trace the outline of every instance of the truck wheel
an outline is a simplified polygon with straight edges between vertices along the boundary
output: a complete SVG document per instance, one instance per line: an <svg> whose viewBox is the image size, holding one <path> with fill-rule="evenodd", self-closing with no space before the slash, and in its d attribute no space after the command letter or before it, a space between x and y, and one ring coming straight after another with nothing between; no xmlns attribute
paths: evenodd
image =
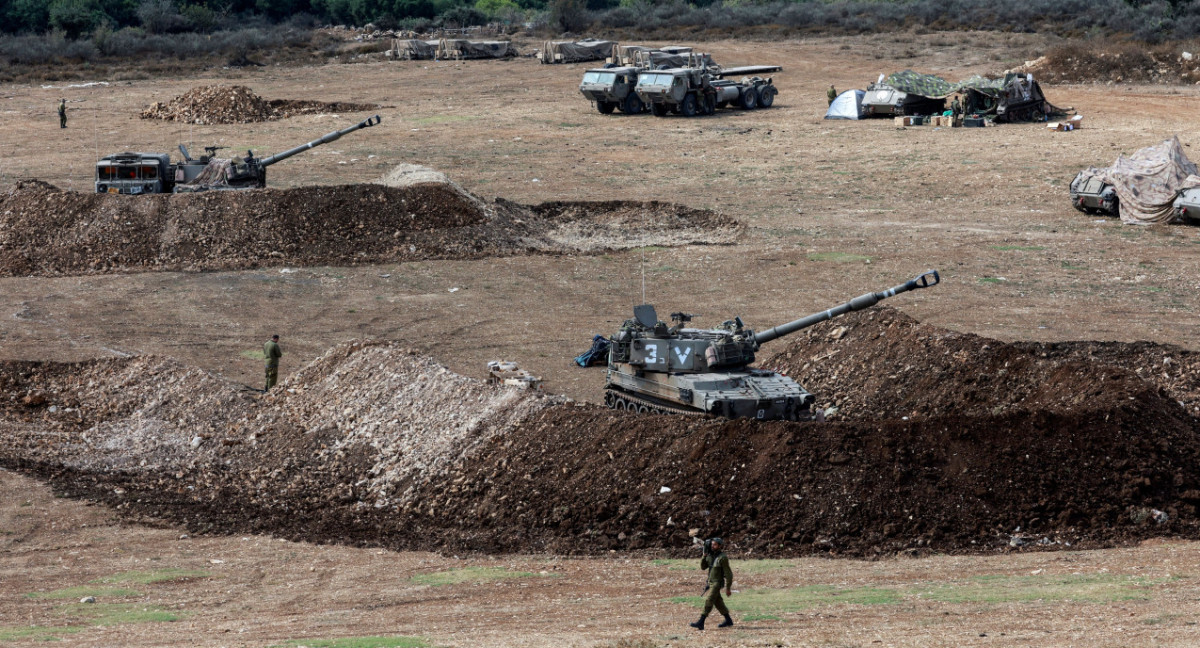
<svg viewBox="0 0 1200 648"><path fill-rule="evenodd" d="M661 117L665 117L668 113L668 109L666 104L655 103L651 105L651 111L654 116Z"/></svg>
<svg viewBox="0 0 1200 648"><path fill-rule="evenodd" d="M775 96L777 92L773 86L764 86L759 93L759 106L762 108L767 108L772 107Z"/></svg>
<svg viewBox="0 0 1200 648"><path fill-rule="evenodd" d="M756 90L752 87L746 87L739 96L739 104L742 109L747 110L751 110L756 108L758 104L757 98L758 99Z"/></svg>
<svg viewBox="0 0 1200 648"><path fill-rule="evenodd" d="M602 100L596 102L596 105L599 112L603 114L612 114L616 106L616 102L610 102Z"/></svg>
<svg viewBox="0 0 1200 648"><path fill-rule="evenodd" d="M680 107L680 112L686 117L694 117L697 112L697 105L696 94L690 93L684 97Z"/></svg>
<svg viewBox="0 0 1200 648"><path fill-rule="evenodd" d="M630 93L624 100L621 108L623 113L628 114L641 114L644 110L644 105L639 96L634 93Z"/></svg>

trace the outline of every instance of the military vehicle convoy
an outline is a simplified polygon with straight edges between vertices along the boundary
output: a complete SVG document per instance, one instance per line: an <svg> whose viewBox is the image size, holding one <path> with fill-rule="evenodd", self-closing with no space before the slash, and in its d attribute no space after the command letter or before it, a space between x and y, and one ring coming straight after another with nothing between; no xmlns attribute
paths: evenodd
<svg viewBox="0 0 1200 648"><path fill-rule="evenodd" d="M937 285L941 278L936 270L929 270L913 279L884 291L865 294L833 308L760 332L748 329L739 317L728 321L713 329L687 328L695 315L679 312L671 314L672 325L659 321L654 306L646 304L634 307L634 319L626 320L618 332L611 337L605 391L605 403L609 408L638 413L704 415L729 418L754 418L762 420L810 420L823 418L811 409L816 397L786 375L750 367L761 345L847 313L868 308L889 297L905 292Z"/></svg>
<svg viewBox="0 0 1200 648"><path fill-rule="evenodd" d="M137 153L129 152L106 156L96 163L95 189L97 193L125 194L176 193L265 187L267 167L303 151L334 141L346 134L378 124L381 117L375 115L357 124L325 135L315 140L266 158L256 158L250 150L243 159L225 159L216 157L216 152L224 147L205 147L206 154L195 160L183 145L178 146L183 158L179 163L171 163L169 153Z"/></svg>
<svg viewBox="0 0 1200 648"><path fill-rule="evenodd" d="M700 114L711 115L716 109L734 105L742 109L769 108L773 103L777 92L772 79L755 76L736 81L721 78L706 66L642 72L639 76L635 90L654 115L662 117L672 113L690 117Z"/></svg>

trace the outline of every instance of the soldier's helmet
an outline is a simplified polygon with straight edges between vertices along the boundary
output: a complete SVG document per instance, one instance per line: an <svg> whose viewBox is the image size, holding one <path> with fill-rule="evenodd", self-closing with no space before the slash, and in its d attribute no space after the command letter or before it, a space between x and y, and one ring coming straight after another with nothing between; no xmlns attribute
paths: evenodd
<svg viewBox="0 0 1200 648"><path fill-rule="evenodd" d="M723 540L719 537L714 537L710 539L710 543L723 546L724 544Z"/></svg>

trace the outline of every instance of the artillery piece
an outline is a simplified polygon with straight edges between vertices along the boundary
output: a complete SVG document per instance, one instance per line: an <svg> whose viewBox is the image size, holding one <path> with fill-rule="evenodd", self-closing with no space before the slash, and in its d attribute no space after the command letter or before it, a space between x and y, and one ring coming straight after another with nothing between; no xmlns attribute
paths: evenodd
<svg viewBox="0 0 1200 648"><path fill-rule="evenodd" d="M197 159L192 158L185 146L179 145L182 162L171 163L167 153L124 153L107 156L96 163L96 193L132 194L197 192L201 191L258 188L265 187L267 167L306 150L334 141L351 132L376 125L381 121L378 114L349 127L332 132L307 143L265 158L256 158L250 150L243 159L224 159L216 157L217 151L225 147L209 146L204 149L206 154Z"/></svg>
<svg viewBox="0 0 1200 648"><path fill-rule="evenodd" d="M646 304L634 307L634 318L626 321L611 340L604 401L610 408L645 413L708 415L729 418L754 418L762 420L811 420L819 417L810 409L816 397L788 376L751 366L761 345L847 313L872 307L880 301L897 294L938 284L941 278L936 270L930 270L913 279L887 290L864 294L838 306L759 332L747 328L738 316L714 329L687 328L694 315L680 312L671 314L672 326L658 320L654 306Z"/></svg>

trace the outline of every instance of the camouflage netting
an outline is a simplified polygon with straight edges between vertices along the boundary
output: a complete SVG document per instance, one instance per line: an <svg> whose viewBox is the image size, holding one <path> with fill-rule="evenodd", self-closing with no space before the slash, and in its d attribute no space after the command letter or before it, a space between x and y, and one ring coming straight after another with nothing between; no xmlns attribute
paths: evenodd
<svg viewBox="0 0 1200 648"><path fill-rule="evenodd" d="M1098 177L1104 182L1113 186L1119 200L1119 214L1122 221L1128 224L1149 224L1169 222L1173 217L1173 202L1180 191L1200 185L1196 165L1188 159L1177 136L1158 145L1144 148L1127 157L1121 154L1113 166L1106 168L1090 167L1083 172L1085 177Z"/></svg>

